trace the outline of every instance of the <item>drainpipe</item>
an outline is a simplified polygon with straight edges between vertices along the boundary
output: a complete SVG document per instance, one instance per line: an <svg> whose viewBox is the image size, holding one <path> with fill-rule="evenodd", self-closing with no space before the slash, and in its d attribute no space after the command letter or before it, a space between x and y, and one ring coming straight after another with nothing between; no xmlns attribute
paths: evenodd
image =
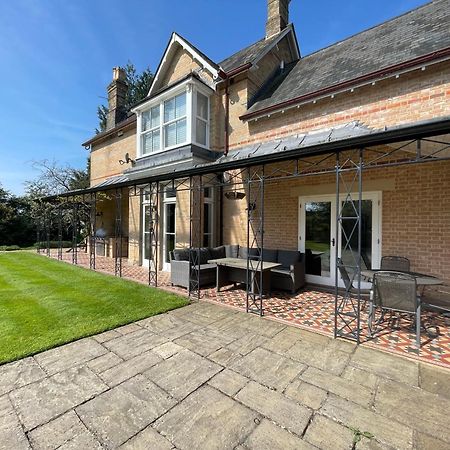
<svg viewBox="0 0 450 450"><path fill-rule="evenodd" d="M230 96L229 91L229 79L227 76L225 83L225 114L224 135L224 153L225 157L228 153L229 149L229 100Z"/></svg>
<svg viewBox="0 0 450 450"><path fill-rule="evenodd" d="M234 69L227 73L220 69L219 72L219 76L224 80L225 84L225 109L224 144L224 155L226 156L229 151L229 100L230 96L229 91L230 82L231 78L249 69L252 65L251 63L247 63Z"/></svg>

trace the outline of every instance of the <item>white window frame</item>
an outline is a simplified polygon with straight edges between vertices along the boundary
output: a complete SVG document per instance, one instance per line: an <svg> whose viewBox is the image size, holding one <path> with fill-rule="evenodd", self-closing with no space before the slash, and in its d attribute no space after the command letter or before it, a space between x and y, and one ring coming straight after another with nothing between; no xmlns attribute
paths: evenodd
<svg viewBox="0 0 450 450"><path fill-rule="evenodd" d="M209 215L208 228L211 232L206 233L202 229L202 242L204 243L205 236L210 236L210 245L214 247L215 229L215 211L214 198L215 194L212 186L205 186L204 190L205 189L209 189L209 196L204 195L203 199L204 203L209 205L209 210L210 214ZM206 219L204 216L203 218L204 222Z"/></svg>
<svg viewBox="0 0 450 450"><path fill-rule="evenodd" d="M194 79L189 79L179 85L172 88L152 99L140 105L132 110L137 116L137 124L138 136L136 140L137 148L137 159L148 157L186 145L191 144L204 148L209 149L210 141L211 96L213 92L211 89ZM148 133L157 129L156 127L142 132L142 114L158 105L160 109L160 121L159 125L160 131L160 149L143 155L143 136ZM169 100L183 93L186 92L186 115L182 117L174 119L164 124L164 103ZM165 147L165 127L186 117L186 141L170 146ZM197 92L201 93L208 99L207 114L207 120L197 115ZM196 142L196 126L197 118L206 123L206 145Z"/></svg>

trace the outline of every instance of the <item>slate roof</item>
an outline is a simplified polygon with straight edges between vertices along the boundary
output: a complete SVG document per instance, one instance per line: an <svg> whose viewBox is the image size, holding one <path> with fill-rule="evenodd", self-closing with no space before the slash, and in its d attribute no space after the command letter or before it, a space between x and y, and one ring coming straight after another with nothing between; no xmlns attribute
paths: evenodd
<svg viewBox="0 0 450 450"><path fill-rule="evenodd" d="M279 73L265 86L249 109L248 114L337 85L400 63L408 61L450 47L450 0L436 0L427 4L309 55L292 64L287 65L283 73Z"/></svg>
<svg viewBox="0 0 450 450"><path fill-rule="evenodd" d="M248 63L252 63L258 60L260 55L264 54L267 48L274 44L278 40L290 32L293 28L292 24L289 24L282 32L267 39L264 38L245 48L237 52L219 63L219 65L225 72L229 72Z"/></svg>

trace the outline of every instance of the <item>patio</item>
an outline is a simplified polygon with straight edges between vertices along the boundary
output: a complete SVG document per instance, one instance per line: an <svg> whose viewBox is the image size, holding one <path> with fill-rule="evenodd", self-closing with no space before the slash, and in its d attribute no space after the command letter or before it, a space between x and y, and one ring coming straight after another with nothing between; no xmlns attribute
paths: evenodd
<svg viewBox="0 0 450 450"><path fill-rule="evenodd" d="M367 311L362 311L361 317L362 329L362 345L387 352L405 356L412 359L437 365L450 369L450 317L428 312L423 315L425 321L437 327L438 336L432 338L423 333L420 352L415 345L415 335L414 330L410 328L410 322L402 321L394 327L386 323L385 328L378 332L374 338L370 339L367 330ZM273 292L271 298L263 299L264 314L266 318L332 337L334 333L334 294L308 287L293 296L286 292ZM216 303L244 311L246 307L246 293L244 289L229 287L217 293L215 287L201 289L201 300ZM124 258L122 266L122 276L146 284L148 283L148 269L139 266L129 265ZM169 272L158 272L158 286L163 289L174 291L181 294L187 295L187 290L171 286ZM96 256L96 270L114 275L114 259ZM79 251L77 261L79 265L89 268L89 254ZM63 251L63 261L72 262L72 253ZM57 258L57 251L52 251L50 256Z"/></svg>
<svg viewBox="0 0 450 450"><path fill-rule="evenodd" d="M445 449L450 443L450 435L447 424L450 407L449 372L423 363L385 354L348 342L330 338L231 309L203 302L195 304L84 339L0 367L0 442L4 448L115 448L190 449L194 448L221 449L336 449L392 448L401 449Z"/></svg>

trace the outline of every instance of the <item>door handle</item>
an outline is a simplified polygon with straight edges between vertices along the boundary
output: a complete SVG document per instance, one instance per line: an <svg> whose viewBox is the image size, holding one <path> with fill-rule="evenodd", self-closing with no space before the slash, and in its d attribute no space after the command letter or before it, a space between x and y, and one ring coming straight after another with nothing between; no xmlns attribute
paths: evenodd
<svg viewBox="0 0 450 450"><path fill-rule="evenodd" d="M331 243L334 248L335 245L335 238L332 238Z"/></svg>

